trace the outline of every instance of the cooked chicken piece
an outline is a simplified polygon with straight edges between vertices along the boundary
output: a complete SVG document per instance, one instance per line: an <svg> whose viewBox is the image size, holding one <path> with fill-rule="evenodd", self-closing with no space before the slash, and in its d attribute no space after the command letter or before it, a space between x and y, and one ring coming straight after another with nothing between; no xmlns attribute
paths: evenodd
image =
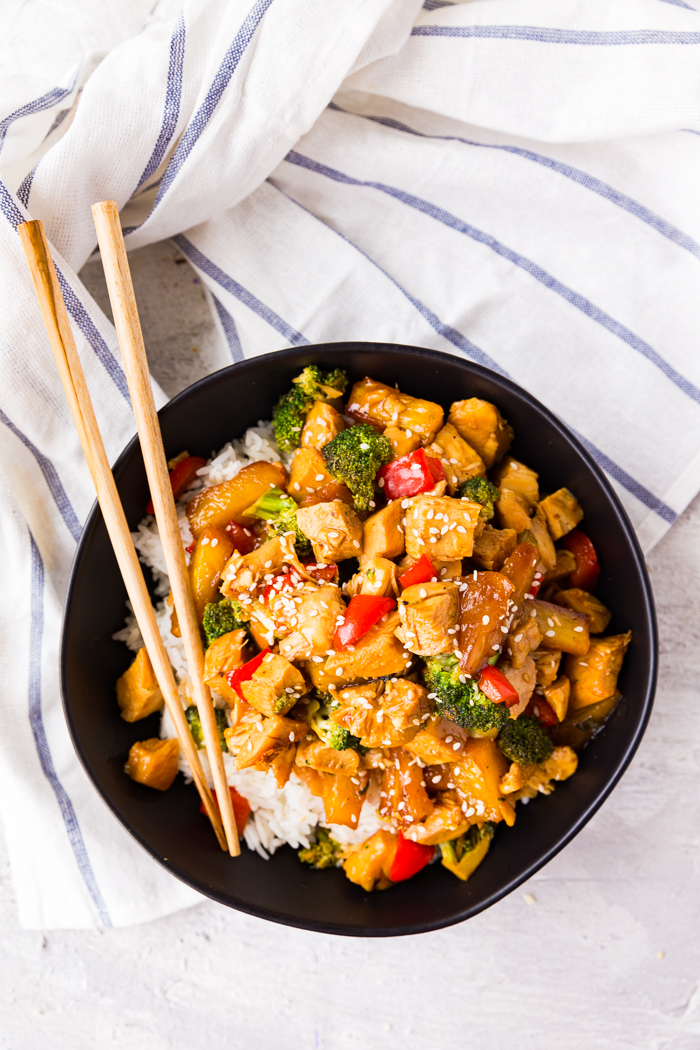
<svg viewBox="0 0 700 1050"><path fill-rule="evenodd" d="M463 674L475 675L485 662L499 652L503 644L510 614L511 597L514 592L514 583L503 574L496 572L485 572L479 573L467 575L460 584L458 649L460 668Z"/></svg>
<svg viewBox="0 0 700 1050"><path fill-rule="evenodd" d="M554 711L559 722L564 720L568 710L570 694L570 682L567 676L562 675L553 683L543 689L543 695Z"/></svg>
<svg viewBox="0 0 700 1050"><path fill-rule="evenodd" d="M572 552L565 549L557 549L555 566L546 573L546 583L555 582L563 579L569 576L577 567L576 559Z"/></svg>
<svg viewBox="0 0 700 1050"><path fill-rule="evenodd" d="M439 431L431 445L426 449L427 453L439 459L444 469L449 493L453 495L462 483L472 477L485 474L485 466L480 456L460 435L452 424L448 423Z"/></svg>
<svg viewBox="0 0 700 1050"><path fill-rule="evenodd" d="M557 553L548 529L545 515L543 509L538 505L528 527L532 541L539 550L540 556L540 562L537 568L543 574L551 571L556 567Z"/></svg>
<svg viewBox="0 0 700 1050"><path fill-rule="evenodd" d="M272 752L287 751L292 744L297 742L305 737L309 728L308 722L294 720L277 715L267 718L262 718L259 713L251 711L247 713L236 728L223 730L230 751L234 757L234 764L236 769L248 768L256 765Z"/></svg>
<svg viewBox="0 0 700 1050"><path fill-rule="evenodd" d="M608 626L613 615L596 596L580 588L572 588L560 591L556 596L555 604L564 606L587 617L590 634L601 634Z"/></svg>
<svg viewBox="0 0 700 1050"><path fill-rule="evenodd" d="M385 427L395 427L404 431L410 437L417 434L425 445L431 441L442 425L444 416L442 407L437 404L403 394L394 388L367 378L354 385L347 402L347 413L359 420L379 424Z"/></svg>
<svg viewBox="0 0 700 1050"><path fill-rule="evenodd" d="M499 465L492 475L492 481L501 490L508 489L517 493L524 497L527 506L532 512L539 499L538 474L520 461L508 456Z"/></svg>
<svg viewBox="0 0 700 1050"><path fill-rule="evenodd" d="M357 751L351 748L340 751L330 747L314 735L304 739L298 747L296 752L295 765L300 766L305 765L322 772L352 776L356 775L359 765L359 755Z"/></svg>
<svg viewBox="0 0 700 1050"><path fill-rule="evenodd" d="M454 650L458 608L458 590L456 584L449 582L428 582L407 587L402 593L398 604L401 621L397 636L405 645L407 649L421 656L430 656Z"/></svg>
<svg viewBox="0 0 700 1050"><path fill-rule="evenodd" d="M421 445L421 436L416 432L403 430L397 427L389 426L384 431L384 436L390 443L394 458L400 458L418 449Z"/></svg>
<svg viewBox="0 0 700 1050"><path fill-rule="evenodd" d="M574 655L583 655L588 652L590 641L588 622L586 617L563 606L537 600L526 600L523 606L523 613L536 619L542 638L541 646L545 649L561 650Z"/></svg>
<svg viewBox="0 0 700 1050"><path fill-rule="evenodd" d="M389 680L378 701L385 713L384 726L389 720L393 725L396 731L402 733L417 731L428 719L432 712L434 704L428 698L427 690L422 686L403 678Z"/></svg>
<svg viewBox="0 0 700 1050"><path fill-rule="evenodd" d="M565 662L565 672L571 683L569 707L573 711L606 699L615 693L619 673L632 636L630 631L624 634L591 639L590 647L585 654L578 656L569 656Z"/></svg>
<svg viewBox="0 0 700 1050"><path fill-rule="evenodd" d="M342 599L340 588L334 584L318 585L307 583L290 598L282 592L272 605L277 624L286 626L290 633L279 642L279 653L290 661L301 659L316 658L326 655L331 646L338 619L345 616L346 606Z"/></svg>
<svg viewBox="0 0 700 1050"><path fill-rule="evenodd" d="M499 782L499 789L504 796L513 793L522 789L525 784L535 771L537 767L534 763L522 766L515 762L512 762L507 773L503 776Z"/></svg>
<svg viewBox="0 0 700 1050"><path fill-rule="evenodd" d="M499 663L499 668L519 694L519 702L509 709L511 718L515 718L524 711L534 691L537 677L537 671L535 663L531 656L527 656L521 667L517 669L504 662Z"/></svg>
<svg viewBox="0 0 700 1050"><path fill-rule="evenodd" d="M266 541L263 545L244 556L235 550L223 571L221 589L225 597L234 598L242 597L241 602L244 615L248 611L247 607L252 601L252 594L258 585L264 581L265 576L279 574L286 564L294 567L302 578L306 575L296 556L293 535L275 536Z"/></svg>
<svg viewBox="0 0 700 1050"><path fill-rule="evenodd" d="M346 427L341 415L332 405L321 401L315 401L307 417L302 430L300 442L302 448L320 450L326 444L332 440Z"/></svg>
<svg viewBox="0 0 700 1050"><path fill-rule="evenodd" d="M369 748L383 748L396 747L409 741L418 732L418 727L411 724L397 728L391 716L382 706L383 682L371 682L364 685L340 688L335 695L340 704L331 710L330 719L348 730L354 735L360 738L362 745ZM420 710L419 693L420 687L415 685L416 694L415 709ZM396 710L397 720L400 726L404 720Z"/></svg>
<svg viewBox="0 0 700 1050"><path fill-rule="evenodd" d="M441 582L455 579L462 575L462 559L441 560L431 558L437 579Z"/></svg>
<svg viewBox="0 0 700 1050"><path fill-rule="evenodd" d="M126 773L137 782L162 791L167 790L173 782L178 771L179 744L177 739L151 738L131 745L125 769Z"/></svg>
<svg viewBox="0 0 700 1050"><path fill-rule="evenodd" d="M513 628L506 638L503 652L507 655L514 670L520 669L531 652L538 649L542 637L535 618L530 616L525 622Z"/></svg>
<svg viewBox="0 0 700 1050"><path fill-rule="evenodd" d="M469 827L469 822L465 817L462 810L462 801L455 791L438 792L432 813L421 823L402 829L402 833L405 838L427 845L436 845L442 842L450 841L465 833Z"/></svg>
<svg viewBox="0 0 700 1050"><path fill-rule="evenodd" d="M398 594L397 569L395 562L379 557L363 560L361 570L354 575L345 587L345 593L351 597L358 594L369 595L381 597L394 597Z"/></svg>
<svg viewBox="0 0 700 1050"><path fill-rule="evenodd" d="M472 557L476 565L481 569L500 571L506 559L513 553L517 545L517 531L511 528L497 529L486 523L481 533L475 537Z"/></svg>
<svg viewBox="0 0 700 1050"><path fill-rule="evenodd" d="M117 701L121 711L121 717L128 722L135 722L163 708L163 696L157 684L152 666L145 647L141 647L131 665L118 680L116 684Z"/></svg>
<svg viewBox="0 0 700 1050"><path fill-rule="evenodd" d="M433 812L434 804L426 792L422 769L414 755L402 748L398 747L393 749L382 776L381 800L378 811L380 816L401 828L410 827L420 823Z"/></svg>
<svg viewBox="0 0 700 1050"><path fill-rule="evenodd" d="M368 559L379 558L393 559L400 556L404 550L405 540L402 522L403 511L401 500L395 500L390 502L383 508L372 515L364 522L361 561L362 566Z"/></svg>
<svg viewBox="0 0 700 1050"><path fill-rule="evenodd" d="M299 527L312 543L315 558L322 563L336 563L342 560L360 555L362 546L363 528L361 521L353 509L338 499L306 507L300 507L297 513L297 522Z"/></svg>
<svg viewBox="0 0 700 1050"><path fill-rule="evenodd" d="M203 678L205 685L214 690L232 705L238 703L239 697L235 690L228 684L227 675L245 662L244 651L246 644L246 632L241 629L237 629L221 636L211 643L205 651L204 672Z"/></svg>
<svg viewBox="0 0 700 1050"><path fill-rule="evenodd" d="M540 649L531 653L536 666L537 676L537 684L543 687L551 685L557 678L560 664L563 655L561 651Z"/></svg>
<svg viewBox="0 0 700 1050"><path fill-rule="evenodd" d="M406 511L405 520L406 553L416 561L422 554L427 554L430 559L453 560L471 556L473 549L475 530L483 525L483 520L480 516L481 505L475 502L428 495L421 495L414 498Z"/></svg>
<svg viewBox="0 0 700 1050"><path fill-rule="evenodd" d="M463 801L463 816L471 823L480 823L486 820L498 822L504 820L510 827L515 822L515 813L511 804L503 798L499 786L501 780L508 771L508 763L493 739L485 737L469 739L465 745L464 752L453 760L452 777L458 793Z"/></svg>
<svg viewBox="0 0 700 1050"><path fill-rule="evenodd" d="M527 501L522 494L508 488L501 490L501 496L495 503L496 517L501 528L514 530L517 534L527 531L530 527L531 520Z"/></svg>
<svg viewBox="0 0 700 1050"><path fill-rule="evenodd" d="M279 655L268 652L249 680L242 683L241 688L245 701L263 715L286 714L306 690L303 676L294 665Z"/></svg>
<svg viewBox="0 0 700 1050"><path fill-rule="evenodd" d="M300 448L295 451L291 466L289 482L287 491L296 501L306 506L327 501L340 500L350 506L355 503L348 488L329 473L322 455L319 451L308 448Z"/></svg>
<svg viewBox="0 0 700 1050"><path fill-rule="evenodd" d="M449 415L449 421L469 445L476 450L488 469L509 449L513 436L513 430L503 418L495 405L477 398L471 398L451 404Z"/></svg>
<svg viewBox="0 0 700 1050"><path fill-rule="evenodd" d="M331 655L321 662L308 661L304 666L314 685L322 691L327 692L333 687L363 679L367 680L390 675L400 676L412 665L414 658L401 644L395 636L396 629L399 625L399 613L394 611L368 631L355 645L353 649Z"/></svg>
<svg viewBox="0 0 700 1050"><path fill-rule="evenodd" d="M293 769L297 746L293 743L290 747L282 751L275 751L271 752L259 763L253 768L263 772L272 772L278 788L283 788L289 780Z"/></svg>
<svg viewBox="0 0 700 1050"><path fill-rule="evenodd" d="M396 834L382 829L363 842L349 848L343 866L347 878L367 892L389 888L392 884L389 875L396 853L398 838Z"/></svg>
<svg viewBox="0 0 700 1050"><path fill-rule="evenodd" d="M561 488L541 501L540 505L545 515L552 540L558 540L572 530L583 518L583 510L573 494L566 488Z"/></svg>
<svg viewBox="0 0 700 1050"><path fill-rule="evenodd" d="M424 726L405 747L420 758L422 762L429 765L451 763L459 759L468 739L468 732L449 720L438 716L433 716L427 720Z"/></svg>
<svg viewBox="0 0 700 1050"><path fill-rule="evenodd" d="M575 773L578 765L578 757L570 746L555 747L551 756L543 763L536 767L524 787L513 795L513 800L526 797L535 798L539 793L550 794L554 789L552 781L562 781L567 779Z"/></svg>

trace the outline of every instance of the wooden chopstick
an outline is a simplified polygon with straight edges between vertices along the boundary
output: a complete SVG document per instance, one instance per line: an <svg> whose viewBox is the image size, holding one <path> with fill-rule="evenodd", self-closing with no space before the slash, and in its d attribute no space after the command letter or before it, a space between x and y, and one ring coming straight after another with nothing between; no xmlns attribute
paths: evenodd
<svg viewBox="0 0 700 1050"><path fill-rule="evenodd" d="M92 211L115 324L139 435L157 523L192 682L195 702L199 712L205 744L231 856L239 856L240 846L210 690L203 684L204 654L162 438L154 401L146 354L117 205L113 200L93 204Z"/></svg>
<svg viewBox="0 0 700 1050"><path fill-rule="evenodd" d="M18 229L59 373L96 491L102 513L136 619L166 705L174 724L179 744L191 769L194 781L222 849L226 849L226 840L217 808L214 804L184 712L172 669L157 624L151 601L99 430L42 223L38 220L20 224Z"/></svg>

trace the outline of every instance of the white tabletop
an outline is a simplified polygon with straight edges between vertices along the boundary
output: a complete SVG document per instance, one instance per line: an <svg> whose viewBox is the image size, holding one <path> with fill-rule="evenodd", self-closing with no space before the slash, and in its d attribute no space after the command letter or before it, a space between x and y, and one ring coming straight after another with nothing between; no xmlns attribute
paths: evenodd
<svg viewBox="0 0 700 1050"><path fill-rule="evenodd" d="M696 1050L700 1046L698 840L700 748L698 610L700 602L700 497L648 558L658 605L661 645L660 684L650 725L634 762L610 799L572 844L524 887L468 923L436 933L384 941L359 941L311 934L265 923L209 902L152 924L120 930L36 933L18 927L6 854L0 842L0 1048L11 1050L92 1050L115 1045L126 1050L250 1048L254 1050L490 1050ZM135 282L154 373L170 395L228 359L209 321L201 289L168 243L133 253ZM102 304L99 264L90 263L82 275Z"/></svg>

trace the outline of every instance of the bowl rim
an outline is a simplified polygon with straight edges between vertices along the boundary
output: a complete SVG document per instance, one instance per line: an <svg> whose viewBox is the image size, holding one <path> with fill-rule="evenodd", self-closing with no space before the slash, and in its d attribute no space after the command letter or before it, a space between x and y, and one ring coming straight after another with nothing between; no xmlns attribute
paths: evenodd
<svg viewBox="0 0 700 1050"><path fill-rule="evenodd" d="M68 696L67 676L68 624L75 599L75 588L83 550L101 512L96 499L87 516L72 561L63 608L59 652L59 670L61 701L73 748L93 787L122 826L157 862L179 880L209 899L246 914L291 927L338 936L377 937L407 936L436 931L461 923L484 911L511 893L547 864L574 839L606 801L628 768L647 729L654 701L658 675L658 626L652 587L643 553L627 512L605 474L573 431L535 397L508 376L457 355L407 344L353 340L339 340L286 348L237 361L208 374L175 395L158 412L159 417L176 409L185 400L221 379L222 374L239 373L258 367L266 359L282 360L308 355L310 364L316 354L344 349L352 353L387 351L461 365L475 374L509 387L531 407L543 414L560 436L574 446L615 508L633 556L642 587L650 634L648 682L636 730L603 787L555 844L524 869L478 902L466 907L458 914L412 924L388 927L352 926L300 919L265 908L237 902L185 873L156 850L143 835L133 828L92 773L88 758L81 745ZM111 466L116 477L140 440L135 433Z"/></svg>

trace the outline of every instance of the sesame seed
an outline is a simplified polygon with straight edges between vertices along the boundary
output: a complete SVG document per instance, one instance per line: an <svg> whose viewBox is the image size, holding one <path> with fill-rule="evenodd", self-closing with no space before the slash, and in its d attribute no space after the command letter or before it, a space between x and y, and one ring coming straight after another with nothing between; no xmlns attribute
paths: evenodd
<svg viewBox="0 0 700 1050"><path fill-rule="evenodd" d="M427 596L427 591L423 588L422 587L419 593L421 598L426 598Z"/></svg>
<svg viewBox="0 0 700 1050"><path fill-rule="evenodd" d="M584 631L584 629L582 626L578 626L574 628L574 632L579 633Z"/></svg>
<svg viewBox="0 0 700 1050"><path fill-rule="evenodd" d="M461 747L461 743L459 742L455 742L453 745L453 750L456 751L460 749Z"/></svg>
<svg viewBox="0 0 700 1050"><path fill-rule="evenodd" d="M323 481L324 479L324 474L318 474L315 476L315 480L318 481Z"/></svg>
<svg viewBox="0 0 700 1050"><path fill-rule="evenodd" d="M497 651L499 650L499 645L497 644L495 644L492 646L492 650Z"/></svg>
<svg viewBox="0 0 700 1050"><path fill-rule="evenodd" d="M203 537L201 541L202 546L206 545L210 543L210 538L208 537Z"/></svg>
<svg viewBox="0 0 700 1050"><path fill-rule="evenodd" d="M484 625L488 625L490 621L490 618L488 614L484 614L482 617L482 624Z"/></svg>
<svg viewBox="0 0 700 1050"><path fill-rule="evenodd" d="M364 451L368 451L370 447L368 443L364 442L360 444L359 448Z"/></svg>
<svg viewBox="0 0 700 1050"><path fill-rule="evenodd" d="M514 637L516 638L514 639L515 643L519 643L522 639L524 634L520 633Z"/></svg>
<svg viewBox="0 0 700 1050"><path fill-rule="evenodd" d="M219 541L218 538L213 538L211 541L211 547L213 548L217 546Z"/></svg>
<svg viewBox="0 0 700 1050"><path fill-rule="evenodd" d="M545 632L545 636L548 637L554 637L555 635L555 631L553 630L549 630Z"/></svg>

